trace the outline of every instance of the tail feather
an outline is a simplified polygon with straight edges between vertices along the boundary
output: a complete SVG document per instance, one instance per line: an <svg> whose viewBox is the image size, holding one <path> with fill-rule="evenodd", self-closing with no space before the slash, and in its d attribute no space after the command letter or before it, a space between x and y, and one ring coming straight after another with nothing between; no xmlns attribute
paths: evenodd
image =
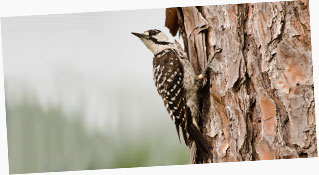
<svg viewBox="0 0 319 175"><path fill-rule="evenodd" d="M196 162L198 163L203 162L207 162L210 158L211 162L213 160L213 156L211 152L210 153L209 145L207 141L202 134L199 129L194 124L190 124L189 129L189 133L191 138L195 140L194 141L196 146L196 157L197 161Z"/></svg>
<svg viewBox="0 0 319 175"><path fill-rule="evenodd" d="M188 135L188 141L187 145L191 148L192 154L191 154L193 158L192 158L193 163L206 163L210 160L213 161L213 156L211 152L210 151L210 147L207 140L203 135L198 126L195 120L196 120L195 117L192 117L190 108L187 108L186 113L188 117L187 118L187 122L185 123Z"/></svg>

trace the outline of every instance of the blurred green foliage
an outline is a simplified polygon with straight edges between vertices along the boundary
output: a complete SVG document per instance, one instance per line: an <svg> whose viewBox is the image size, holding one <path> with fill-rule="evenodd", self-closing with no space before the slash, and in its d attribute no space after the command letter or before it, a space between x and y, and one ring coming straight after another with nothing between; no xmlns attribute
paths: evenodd
<svg viewBox="0 0 319 175"><path fill-rule="evenodd" d="M122 126L118 133L109 133L89 132L85 126L81 114L72 114L75 116L67 116L63 111L62 107L55 105L43 108L36 98L25 97L17 101L16 99L11 103L10 98L7 98L6 108L7 116L8 139L9 161L10 173L31 173L57 171L63 171L97 169L121 168L168 165L189 164L189 153L187 147L182 143L181 145L178 141L176 132L174 135L161 125L146 127L139 132L134 132L127 130Z"/></svg>

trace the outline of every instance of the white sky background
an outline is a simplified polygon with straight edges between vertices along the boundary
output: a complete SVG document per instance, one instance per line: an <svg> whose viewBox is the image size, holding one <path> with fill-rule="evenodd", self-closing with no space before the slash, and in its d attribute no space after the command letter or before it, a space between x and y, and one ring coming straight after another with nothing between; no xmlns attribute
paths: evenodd
<svg viewBox="0 0 319 175"><path fill-rule="evenodd" d="M153 28L159 29L168 34L168 30L164 27L165 9L123 11L115 12L102 12L56 15L51 15L2 18L2 32L5 82L7 101L12 100L16 96L22 97L31 92L35 95L44 107L48 106L52 103L61 105L67 113L83 112L86 124L91 128L98 128L105 132L105 127L116 131L120 116L131 114L134 118L126 117L132 129L138 129L141 124L141 120L159 120L171 122L159 96L156 91L152 77L152 61L153 55L131 32L141 32ZM156 112L163 117L151 115ZM127 98L118 98L123 95Z"/></svg>

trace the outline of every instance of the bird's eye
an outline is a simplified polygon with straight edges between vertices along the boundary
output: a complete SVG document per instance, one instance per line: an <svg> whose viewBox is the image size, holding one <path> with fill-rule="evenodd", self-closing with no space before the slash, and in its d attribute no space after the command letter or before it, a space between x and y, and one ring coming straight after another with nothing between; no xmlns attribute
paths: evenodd
<svg viewBox="0 0 319 175"><path fill-rule="evenodd" d="M155 35L155 31L150 31L150 33L149 31L150 35Z"/></svg>
<svg viewBox="0 0 319 175"><path fill-rule="evenodd" d="M155 35L159 33L160 33L160 31L156 29L152 29L154 30L149 30L149 35Z"/></svg>

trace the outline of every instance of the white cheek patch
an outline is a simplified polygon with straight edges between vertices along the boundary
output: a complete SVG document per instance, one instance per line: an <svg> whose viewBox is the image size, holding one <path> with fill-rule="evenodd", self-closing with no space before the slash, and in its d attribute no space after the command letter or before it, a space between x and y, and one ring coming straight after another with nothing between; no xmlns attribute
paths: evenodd
<svg viewBox="0 0 319 175"><path fill-rule="evenodd" d="M159 33L154 36L153 37L157 39L159 41L163 42L167 42L168 40L168 38L165 34L161 32L162 33Z"/></svg>

